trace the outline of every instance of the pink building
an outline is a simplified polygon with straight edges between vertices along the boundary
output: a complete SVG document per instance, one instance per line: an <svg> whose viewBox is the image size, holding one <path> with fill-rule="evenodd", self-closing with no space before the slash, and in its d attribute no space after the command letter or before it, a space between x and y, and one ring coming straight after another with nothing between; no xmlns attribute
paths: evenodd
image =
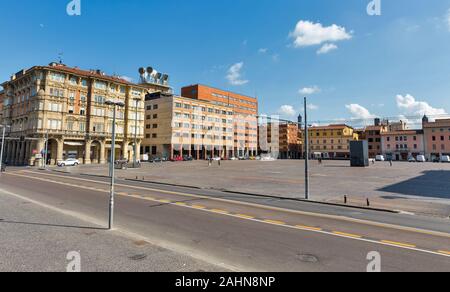
<svg viewBox="0 0 450 292"><path fill-rule="evenodd" d="M424 135L422 130L403 130L399 131L387 132L381 133L381 138L382 150L383 154L388 160L390 159L398 161L407 161L410 156L415 158L419 155L425 155L424 139Z"/></svg>
<svg viewBox="0 0 450 292"><path fill-rule="evenodd" d="M443 155L450 155L450 119L438 119L434 122L430 122L426 115L423 119L424 140L426 155L429 160L434 160L432 159L438 158Z"/></svg>

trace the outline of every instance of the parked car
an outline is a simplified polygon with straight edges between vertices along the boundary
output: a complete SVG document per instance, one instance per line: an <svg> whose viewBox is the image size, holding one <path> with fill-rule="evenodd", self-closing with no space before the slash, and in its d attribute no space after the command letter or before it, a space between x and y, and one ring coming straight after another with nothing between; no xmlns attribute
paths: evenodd
<svg viewBox="0 0 450 292"><path fill-rule="evenodd" d="M440 157L436 157L432 158L432 160L433 163L437 163L441 162L441 161Z"/></svg>
<svg viewBox="0 0 450 292"><path fill-rule="evenodd" d="M416 159L417 162L422 163L426 162L426 157L423 155L418 155Z"/></svg>
<svg viewBox="0 0 450 292"><path fill-rule="evenodd" d="M191 156L183 156L183 161L193 161L193 157Z"/></svg>
<svg viewBox="0 0 450 292"><path fill-rule="evenodd" d="M61 161L58 161L57 166L61 167L68 166L78 166L80 164L79 160L73 158L69 158L69 159Z"/></svg>
<svg viewBox="0 0 450 292"><path fill-rule="evenodd" d="M223 159L220 157L215 157L211 159L214 161L220 161Z"/></svg>
<svg viewBox="0 0 450 292"><path fill-rule="evenodd" d="M450 163L450 156L445 155L441 156L440 161L440 162L445 163Z"/></svg>
<svg viewBox="0 0 450 292"><path fill-rule="evenodd" d="M233 161L237 161L239 159L235 157L231 157L229 160Z"/></svg>
<svg viewBox="0 0 450 292"><path fill-rule="evenodd" d="M377 161L381 161L381 162L385 161L385 157L382 155L377 155L375 160Z"/></svg>
<svg viewBox="0 0 450 292"><path fill-rule="evenodd" d="M414 162L415 164L416 160L413 156L411 156L408 158L408 162L414 163L412 162Z"/></svg>
<svg viewBox="0 0 450 292"><path fill-rule="evenodd" d="M175 157L170 160L170 161L175 162L179 162L183 161L183 157L179 156L175 156Z"/></svg>

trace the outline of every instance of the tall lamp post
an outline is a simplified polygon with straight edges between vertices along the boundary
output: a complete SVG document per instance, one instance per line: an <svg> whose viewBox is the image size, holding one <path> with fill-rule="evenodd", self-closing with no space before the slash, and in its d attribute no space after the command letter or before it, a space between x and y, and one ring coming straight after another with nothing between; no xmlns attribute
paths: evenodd
<svg viewBox="0 0 450 292"><path fill-rule="evenodd" d="M113 106L113 111L112 134L111 148L110 163L110 173L111 177L110 188L109 214L108 228L109 230L113 229L114 213L114 195L115 173L115 149L116 127L116 107L124 107L125 105L122 101L116 101L108 100L104 103L109 106Z"/></svg>
<svg viewBox="0 0 450 292"><path fill-rule="evenodd" d="M307 106L307 99L305 96L304 101L304 116L305 122L304 120L305 126L304 124L305 140L305 199L309 201L309 138L308 127Z"/></svg>
<svg viewBox="0 0 450 292"><path fill-rule="evenodd" d="M0 174L3 168L3 157L5 141L6 128L10 128L10 126L6 125L0 125L3 129L2 132L2 141L0 153Z"/></svg>
<svg viewBox="0 0 450 292"><path fill-rule="evenodd" d="M136 98L134 99L136 108L135 116L135 120L134 139L134 150L133 167L136 168L137 168L137 136L138 112L138 105L141 100L140 98Z"/></svg>

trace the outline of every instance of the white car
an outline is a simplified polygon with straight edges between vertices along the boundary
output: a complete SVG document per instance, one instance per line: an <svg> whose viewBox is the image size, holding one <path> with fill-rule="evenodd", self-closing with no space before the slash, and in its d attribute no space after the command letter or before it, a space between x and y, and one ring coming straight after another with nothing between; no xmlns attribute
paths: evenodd
<svg viewBox="0 0 450 292"><path fill-rule="evenodd" d="M440 161L443 163L450 163L450 156L444 155L442 155Z"/></svg>
<svg viewBox="0 0 450 292"><path fill-rule="evenodd" d="M220 161L223 159L220 157L215 157L211 159L214 161Z"/></svg>
<svg viewBox="0 0 450 292"><path fill-rule="evenodd" d="M417 162L422 163L426 162L426 157L423 155L418 155L416 159Z"/></svg>
<svg viewBox="0 0 450 292"><path fill-rule="evenodd" d="M385 157L382 155L377 155L376 157L376 161L385 161Z"/></svg>
<svg viewBox="0 0 450 292"><path fill-rule="evenodd" d="M79 160L71 158L63 161L58 161L57 165L60 167L69 166L78 166L80 164Z"/></svg>

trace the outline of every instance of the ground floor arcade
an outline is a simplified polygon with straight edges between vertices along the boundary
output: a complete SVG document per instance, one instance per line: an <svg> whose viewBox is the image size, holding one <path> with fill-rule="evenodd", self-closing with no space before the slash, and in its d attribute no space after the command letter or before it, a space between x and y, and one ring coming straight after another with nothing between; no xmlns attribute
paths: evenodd
<svg viewBox="0 0 450 292"><path fill-rule="evenodd" d="M134 156L134 145L132 141L126 140L118 140L113 148L110 140L102 139L91 139L87 140L75 139L68 139L61 137L54 137L50 136L47 143L46 138L34 138L30 137L20 138L5 138L4 153L3 161L8 165L17 166L43 166L45 162L48 165L56 165L58 161L62 161L71 158L77 159L83 164L104 164L110 161L111 153L111 149L115 148L115 155L116 159L127 160L132 160ZM139 160L140 155L140 139L137 144L136 151Z"/></svg>

